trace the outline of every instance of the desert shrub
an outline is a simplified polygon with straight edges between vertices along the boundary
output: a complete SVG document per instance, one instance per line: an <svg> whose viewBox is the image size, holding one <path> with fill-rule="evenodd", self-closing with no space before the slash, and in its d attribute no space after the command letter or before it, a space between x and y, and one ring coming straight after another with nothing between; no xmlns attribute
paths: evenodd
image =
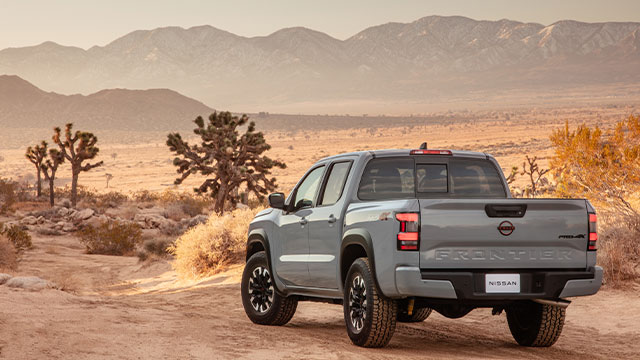
<svg viewBox="0 0 640 360"><path fill-rule="evenodd" d="M240 262L244 259L244 255L248 226L257 211L250 209L238 209L220 216L215 214L211 215L207 223L199 225L189 230L177 239L175 244L168 249L176 258L173 264L174 269L182 276L192 278L210 275L220 271L227 265Z"/></svg>
<svg viewBox="0 0 640 360"><path fill-rule="evenodd" d="M17 256L15 248L12 243L6 236L0 234L0 269L15 270L17 263Z"/></svg>
<svg viewBox="0 0 640 360"><path fill-rule="evenodd" d="M623 215L618 215L612 218L607 218L600 231L598 243L598 262L604 269L605 282L614 286L618 286L626 281L637 279L640 275L640 237L640 226L628 226L631 224L637 224L640 218L634 219L628 219Z"/></svg>
<svg viewBox="0 0 640 360"><path fill-rule="evenodd" d="M137 244L141 243L142 233L140 226L135 223L128 223L111 220L102 223L96 227L92 226L87 226L77 232L77 235L86 248L86 252L90 254L119 255L127 255L132 254Z"/></svg>
<svg viewBox="0 0 640 360"><path fill-rule="evenodd" d="M137 202L155 202L159 200L160 196L158 193L147 190L139 190L132 193L131 196L132 199Z"/></svg>
<svg viewBox="0 0 640 360"><path fill-rule="evenodd" d="M169 190L164 190L159 196L157 201L166 206L175 206L180 208L187 215L191 217L202 214L205 208L212 204L212 200L207 196L195 194L190 192L181 192Z"/></svg>
<svg viewBox="0 0 640 360"><path fill-rule="evenodd" d="M16 251L19 252L29 249L33 248L31 235L19 225L11 225L7 226L0 223L0 234L10 241L13 245Z"/></svg>
<svg viewBox="0 0 640 360"><path fill-rule="evenodd" d="M112 191L107 193L101 194L96 194L94 202L96 207L103 208L114 208L119 206L123 204L129 200L129 197L125 194L116 191Z"/></svg>
<svg viewBox="0 0 640 360"><path fill-rule="evenodd" d="M0 179L0 214L6 213L11 207L18 199L17 190L18 192L18 184L10 179Z"/></svg>
<svg viewBox="0 0 640 360"><path fill-rule="evenodd" d="M179 204L170 204L166 209L166 214L167 218L168 218L175 221L179 221L187 217L188 216L183 209L183 207Z"/></svg>
<svg viewBox="0 0 640 360"><path fill-rule="evenodd" d="M138 258L142 261L144 261L152 257L163 258L167 258L170 254L169 249L173 244L173 240L168 238L157 238L153 239L150 239L144 242L141 250L137 254Z"/></svg>

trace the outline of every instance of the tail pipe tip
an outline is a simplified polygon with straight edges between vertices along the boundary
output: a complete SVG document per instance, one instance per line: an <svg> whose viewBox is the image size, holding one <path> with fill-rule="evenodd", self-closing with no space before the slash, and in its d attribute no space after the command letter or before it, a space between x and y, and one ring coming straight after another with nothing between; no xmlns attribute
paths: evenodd
<svg viewBox="0 0 640 360"><path fill-rule="evenodd" d="M555 300L539 299L533 299L534 302L545 305L549 305L556 306L562 308L567 308L571 302L571 301L566 300L562 299Z"/></svg>

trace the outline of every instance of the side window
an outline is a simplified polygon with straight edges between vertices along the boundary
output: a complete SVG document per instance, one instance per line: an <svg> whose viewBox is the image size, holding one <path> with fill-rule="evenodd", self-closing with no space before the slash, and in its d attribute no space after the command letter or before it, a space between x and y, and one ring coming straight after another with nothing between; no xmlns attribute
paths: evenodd
<svg viewBox="0 0 640 360"><path fill-rule="evenodd" d="M446 164L419 164L417 167L417 191L423 193L447 193L448 189L447 181L448 177L447 167Z"/></svg>
<svg viewBox="0 0 640 360"><path fill-rule="evenodd" d="M414 163L413 159L409 158L385 158L381 159L373 159L367 165L362 176L358 191L358 197L363 200L376 200L406 198L412 198L415 196Z"/></svg>
<svg viewBox="0 0 640 360"><path fill-rule="evenodd" d="M327 182L325 186L320 205L331 205L336 203L341 197L349 170L351 166L351 162L340 162L335 164L331 167Z"/></svg>
<svg viewBox="0 0 640 360"><path fill-rule="evenodd" d="M324 169L324 166L320 166L309 173L302 182L297 189L295 195L294 203L293 203L296 208L299 208L303 206L303 201L308 203L309 207L312 205L317 191L321 181Z"/></svg>

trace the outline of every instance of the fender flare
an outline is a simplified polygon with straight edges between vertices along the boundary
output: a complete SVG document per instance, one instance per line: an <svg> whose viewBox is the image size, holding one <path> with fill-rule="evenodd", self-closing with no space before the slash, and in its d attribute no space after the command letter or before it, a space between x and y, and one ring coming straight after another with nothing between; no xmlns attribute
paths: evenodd
<svg viewBox="0 0 640 360"><path fill-rule="evenodd" d="M249 232L246 247L246 262L249 258L249 250L254 243L260 243L265 250L266 255L267 259L267 265L269 272L273 278L273 282L274 288L277 293L281 295L286 296L285 292L278 288L278 285L276 279L276 275L272 268L271 257L271 249L270 249L268 237L264 229L258 228L259 229L254 229Z"/></svg>
<svg viewBox="0 0 640 360"><path fill-rule="evenodd" d="M342 265L342 261L344 252L347 247L354 244L362 246L364 249L371 266L371 271L372 271L374 280L379 289L377 274L376 271L374 251L373 242L369 233L366 229L358 228L350 229L345 232L342 239L340 250L339 268L341 284L339 288L343 291L344 285L342 279L346 278L346 273L343 274Z"/></svg>

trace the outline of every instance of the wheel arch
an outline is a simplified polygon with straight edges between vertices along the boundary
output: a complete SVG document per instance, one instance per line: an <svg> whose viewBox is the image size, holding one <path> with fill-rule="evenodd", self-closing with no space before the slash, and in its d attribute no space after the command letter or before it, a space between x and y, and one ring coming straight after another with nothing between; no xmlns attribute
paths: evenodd
<svg viewBox="0 0 640 360"><path fill-rule="evenodd" d="M268 269L271 275L274 279L273 283L276 291L282 295L286 295L278 286L275 273L273 269L271 258L271 251L267 234L265 230L260 228L249 231L248 238L246 246L246 262L254 254L261 251L265 252L267 259L267 263Z"/></svg>
<svg viewBox="0 0 640 360"><path fill-rule="evenodd" d="M378 281L376 272L374 252L373 244L370 235L366 229L351 229L346 231L342 240L340 252L340 262L339 272L340 280L339 288L343 290L347 274L351 265L356 259L364 256L368 258L376 285L378 285Z"/></svg>

